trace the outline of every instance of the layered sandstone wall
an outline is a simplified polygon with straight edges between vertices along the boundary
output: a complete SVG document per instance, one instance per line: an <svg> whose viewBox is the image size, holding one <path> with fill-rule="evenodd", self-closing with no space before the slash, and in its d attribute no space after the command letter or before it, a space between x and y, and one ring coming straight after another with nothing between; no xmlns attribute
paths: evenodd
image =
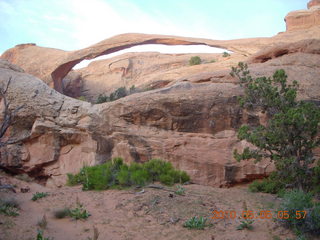
<svg viewBox="0 0 320 240"><path fill-rule="evenodd" d="M4 88L11 78L6 95L12 109L23 107L16 113L13 123L6 136L19 141L15 144L8 145L0 150L0 167L16 173L26 173L53 186L64 185L67 172L76 173L84 164L91 165L107 161L114 157L122 157L128 162L132 161L141 162L154 158L161 158L171 162L177 167L188 172L195 183L216 186L223 186L264 176L272 170L272 165L267 160L256 164L252 161L236 162L233 158L233 150L244 148L248 144L237 140L236 132L241 124L255 124L265 121L264 117L258 113L244 111L240 109L236 99L243 92L237 80L230 76L230 68L240 61L247 61L253 76L271 76L275 70L282 68L286 71L289 81L297 80L300 85L298 98L320 103L320 28L318 22L310 28L304 27L276 35L270 38L261 38L223 41L143 34L126 34L107 39L90 47L72 52L39 47L33 44L20 45L5 52L0 58L0 85ZM135 45L150 43L169 44L201 44L228 49L234 51L229 58L210 54L201 56L207 63L191 67L186 63L191 55L163 55L156 53L128 54L107 60L92 63L86 68L69 73L72 67L84 59L89 59ZM76 100L58 92L53 88L77 97L84 90L92 97L122 86L152 86L153 83L159 87L155 90L137 93L110 103L94 104ZM317 8L318 1L310 1L310 11ZM210 63L211 56L218 61Z"/></svg>

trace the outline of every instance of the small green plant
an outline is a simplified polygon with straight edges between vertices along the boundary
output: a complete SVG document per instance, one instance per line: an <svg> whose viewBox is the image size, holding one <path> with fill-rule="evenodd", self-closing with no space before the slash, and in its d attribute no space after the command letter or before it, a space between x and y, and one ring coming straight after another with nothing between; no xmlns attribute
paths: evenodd
<svg viewBox="0 0 320 240"><path fill-rule="evenodd" d="M247 206L246 202L244 200L243 205L243 210L245 213L244 212L243 217L244 219L239 222L241 222L240 225L238 225L236 229L238 230L249 229L249 230L253 229L252 223L253 224L254 222L255 221L249 218L250 217L247 210L248 209Z"/></svg>
<svg viewBox="0 0 320 240"><path fill-rule="evenodd" d="M201 64L201 58L198 56L194 56L190 58L189 63L190 66L194 65L198 65Z"/></svg>
<svg viewBox="0 0 320 240"><path fill-rule="evenodd" d="M253 228L252 224L254 223L254 220L246 219L247 220L243 220L239 221L241 222L240 226L239 224L236 229L238 230L242 230L246 228L250 230L254 229Z"/></svg>
<svg viewBox="0 0 320 240"><path fill-rule="evenodd" d="M75 209L70 209L69 212L69 216L74 219L76 220L83 219L85 220L86 219L90 216L90 213L85 209L84 208L82 205L83 204L77 204L77 207L73 208Z"/></svg>
<svg viewBox="0 0 320 240"><path fill-rule="evenodd" d="M184 188L180 185L177 186L177 191L176 189L175 194L180 195L184 195L185 193L185 188Z"/></svg>
<svg viewBox="0 0 320 240"><path fill-rule="evenodd" d="M87 101L87 100L85 96L81 96L76 99L83 101Z"/></svg>
<svg viewBox="0 0 320 240"><path fill-rule="evenodd" d="M33 196L31 200L34 201L36 201L41 198L47 197L49 194L45 192L35 192L37 193L33 194Z"/></svg>
<svg viewBox="0 0 320 240"><path fill-rule="evenodd" d="M225 57L229 57L231 55L227 52L223 52L223 55L221 56Z"/></svg>
<svg viewBox="0 0 320 240"><path fill-rule="evenodd" d="M212 59L212 61L211 59L209 63L214 63L218 61L216 59Z"/></svg>
<svg viewBox="0 0 320 240"><path fill-rule="evenodd" d="M54 211L54 217L58 219L61 219L66 217L69 216L70 209L68 208L61 208L63 209L58 209Z"/></svg>
<svg viewBox="0 0 320 240"><path fill-rule="evenodd" d="M207 219L201 216L202 217L200 217L195 216L191 218L186 221L183 225L183 227L190 229L195 229L202 230L206 227L206 223Z"/></svg>
<svg viewBox="0 0 320 240"><path fill-rule="evenodd" d="M18 216L19 214L19 205L17 201L13 198L9 198L7 199L1 199L0 202L0 213L4 215L11 216Z"/></svg>
<svg viewBox="0 0 320 240"><path fill-rule="evenodd" d="M43 234L43 230L38 230L38 231L37 235L36 240L51 240L54 238L50 239L49 237L44 237Z"/></svg>

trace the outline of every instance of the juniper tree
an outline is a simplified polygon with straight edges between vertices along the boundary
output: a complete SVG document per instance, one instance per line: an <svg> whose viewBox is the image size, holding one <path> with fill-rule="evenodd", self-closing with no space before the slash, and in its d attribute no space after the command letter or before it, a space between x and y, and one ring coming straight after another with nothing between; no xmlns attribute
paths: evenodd
<svg viewBox="0 0 320 240"><path fill-rule="evenodd" d="M311 180L313 173L313 165L316 160L313 153L314 149L320 145L319 131L320 113L320 109L312 102L297 100L298 83L295 81L291 84L287 84L287 76L284 70L280 69L275 72L272 77L263 77L253 78L250 74L247 64L239 63L237 67L232 67L231 75L237 77L240 81L241 86L244 88L244 95L239 98L239 103L243 108L261 111L267 114L268 120L266 125L253 126L243 125L238 131L238 138L253 144L256 148L246 148L240 153L235 150L234 156L238 161L242 160L255 159L256 162L264 158L268 158L274 162L279 180L287 184L291 184L295 187L305 190L309 190Z"/></svg>

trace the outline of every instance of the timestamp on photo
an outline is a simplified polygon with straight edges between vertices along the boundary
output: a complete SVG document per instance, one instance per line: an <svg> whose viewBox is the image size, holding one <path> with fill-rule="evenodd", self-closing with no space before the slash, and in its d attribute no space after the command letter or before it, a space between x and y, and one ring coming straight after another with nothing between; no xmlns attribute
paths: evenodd
<svg viewBox="0 0 320 240"><path fill-rule="evenodd" d="M238 213L234 210L226 211L220 210L216 210L212 211L213 216L210 218L215 219L235 219L239 217L245 219L274 219L272 218L281 219L287 219L291 218L298 219L302 219L306 218L307 214L307 211L303 210L289 213L289 211L277 211L273 212L270 210L258 210L260 211L245 210Z"/></svg>

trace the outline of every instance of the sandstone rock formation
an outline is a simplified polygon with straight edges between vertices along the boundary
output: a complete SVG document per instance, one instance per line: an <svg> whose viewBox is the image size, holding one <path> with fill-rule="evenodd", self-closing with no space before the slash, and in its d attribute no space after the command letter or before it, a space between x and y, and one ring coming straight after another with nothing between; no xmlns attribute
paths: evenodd
<svg viewBox="0 0 320 240"><path fill-rule="evenodd" d="M271 38L260 38L229 40L216 40L192 38L162 35L142 34L123 34L110 38L84 49L68 52L56 49L46 48L40 47L33 44L27 44L19 45L14 48L8 50L2 54L1 58L5 59L12 63L22 67L25 71L38 77L58 91L64 93L64 88L62 82L64 78L76 64L86 59L91 59L137 45L150 44L181 45L205 45L229 50L240 55L249 56L266 47L267 46L274 45L279 42L286 42L290 43L305 39L316 38L320 36L320 29L319 27L305 31L304 29L299 32L290 32L281 34Z"/></svg>
<svg viewBox="0 0 320 240"><path fill-rule="evenodd" d="M250 163L235 163L232 157L232 149L243 145L237 141L235 130L243 121L259 121L256 117L248 117L242 114L236 103L236 96L242 90L236 85L228 83L212 84L199 84L195 86L190 83L181 83L168 88L133 95L115 102L97 105L93 105L64 96L46 86L42 81L29 75L9 69L0 68L1 84L6 83L11 76L12 80L7 93L11 108L15 108L23 103L27 105L18 114L10 131L14 138L24 138L19 144L9 145L1 150L1 166L16 172L26 172L40 179L48 180L47 184L64 185L66 173L78 171L83 164L99 163L116 156L122 156L128 161L145 161L154 157L159 157L172 161L174 165L188 172L195 182L212 185L221 185L246 179L252 175L259 176L268 174L267 163L261 163L257 165Z"/></svg>
<svg viewBox="0 0 320 240"><path fill-rule="evenodd" d="M301 10L290 12L285 18L287 31L292 31L302 29L307 29L315 26L320 24L320 1L318 0L313 0L308 3L308 9L306 10Z"/></svg>
<svg viewBox="0 0 320 240"><path fill-rule="evenodd" d="M91 165L103 162L119 156L128 161L142 162L152 158L160 158L170 161L177 167L188 172L194 182L215 186L222 186L265 176L272 170L272 165L267 161L255 164L251 161L237 163L233 158L233 149L247 147L247 143L238 141L236 135L237 128L243 123L254 124L266 120L257 113L242 111L237 104L237 97L242 91L237 81L229 75L230 67L241 61L248 61L253 76L271 76L276 69L282 68L286 71L289 81L298 80L300 84L299 98L319 102L320 98L320 26L316 25L310 28L294 30L279 34L271 38L261 38L223 41L143 34L127 34L116 36L84 49L71 52L39 47L33 44L20 45L5 52L0 59L0 86L4 85L11 78L7 94L12 109L22 106L6 136L22 140L15 144L8 145L0 151L0 167L18 173L24 172L52 186L64 185L67 172L75 173L85 164ZM125 54L111 59L93 62L88 67L68 73L74 65L84 59L89 59L135 45L148 43L175 44L203 44L232 50L233 54L229 57L224 58L220 55L206 54L201 55L207 64L188 66L187 62L191 55L167 55L156 53ZM100 93L122 86L153 86L158 86L155 90L137 93L110 103L93 104L68 97L55 90L63 91L74 97L87 92L88 96L93 97ZM309 5L314 9L316 1L312 1ZM210 63L211 58L218 61Z"/></svg>

